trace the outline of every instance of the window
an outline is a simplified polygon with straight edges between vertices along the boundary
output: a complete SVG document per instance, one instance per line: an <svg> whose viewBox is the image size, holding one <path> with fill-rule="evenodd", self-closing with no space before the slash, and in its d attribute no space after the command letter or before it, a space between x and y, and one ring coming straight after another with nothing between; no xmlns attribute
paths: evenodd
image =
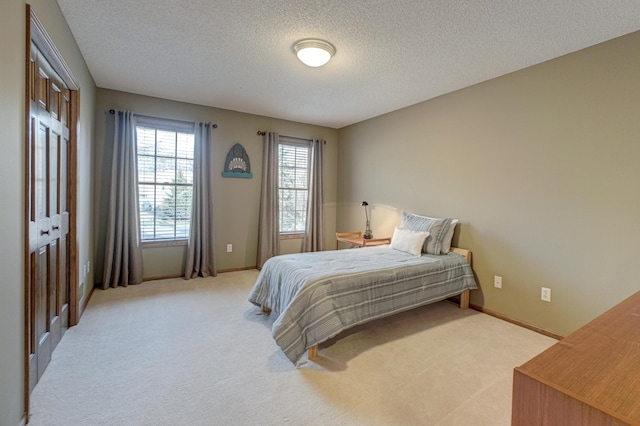
<svg viewBox="0 0 640 426"><path fill-rule="evenodd" d="M136 138L138 169L139 210L142 242L188 240L190 224L192 199L194 137L193 123L174 122L170 120L138 118L136 129Z"/></svg>
<svg viewBox="0 0 640 426"><path fill-rule="evenodd" d="M281 234L305 234L309 181L309 144L305 142L296 142L281 136L279 147L278 181L279 189L279 228Z"/></svg>

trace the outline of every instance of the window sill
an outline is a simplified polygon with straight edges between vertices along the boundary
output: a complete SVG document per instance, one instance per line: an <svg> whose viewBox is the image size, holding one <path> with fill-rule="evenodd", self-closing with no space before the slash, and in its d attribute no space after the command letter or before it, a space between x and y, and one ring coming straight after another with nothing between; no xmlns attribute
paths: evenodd
<svg viewBox="0 0 640 426"><path fill-rule="evenodd" d="M172 247L177 246L184 246L188 245L188 239L182 239L178 240L167 240L149 241L145 241L140 244L143 249L148 248Z"/></svg>
<svg viewBox="0 0 640 426"><path fill-rule="evenodd" d="M280 234L280 240L299 239L303 239L305 235L304 233L288 233L286 234Z"/></svg>

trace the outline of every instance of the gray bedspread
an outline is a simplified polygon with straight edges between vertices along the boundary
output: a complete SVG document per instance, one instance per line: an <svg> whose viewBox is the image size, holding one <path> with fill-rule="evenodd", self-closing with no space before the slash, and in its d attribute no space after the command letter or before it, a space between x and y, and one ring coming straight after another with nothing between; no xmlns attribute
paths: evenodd
<svg viewBox="0 0 640 426"><path fill-rule="evenodd" d="M273 315L277 315L272 327L272 334L276 342L288 358L296 364L308 348L328 340L344 330L359 324L459 294L465 290L477 288L472 269L463 256L456 254L415 256L392 249L388 245L353 249L284 255L273 257L265 263L249 296L249 302L270 308Z"/></svg>

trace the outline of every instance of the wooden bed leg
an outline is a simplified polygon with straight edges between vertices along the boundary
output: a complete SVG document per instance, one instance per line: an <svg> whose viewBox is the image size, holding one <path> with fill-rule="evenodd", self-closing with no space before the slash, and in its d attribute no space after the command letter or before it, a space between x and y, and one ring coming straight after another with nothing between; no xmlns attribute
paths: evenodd
<svg viewBox="0 0 640 426"><path fill-rule="evenodd" d="M469 307L470 294L470 290L467 290L460 294L460 309L468 309Z"/></svg>
<svg viewBox="0 0 640 426"><path fill-rule="evenodd" d="M263 305L261 306L262 312L263 312L267 314L270 314L271 313L271 309Z"/></svg>
<svg viewBox="0 0 640 426"><path fill-rule="evenodd" d="M316 344L308 349L308 359L311 360L317 358L318 354L318 347Z"/></svg>

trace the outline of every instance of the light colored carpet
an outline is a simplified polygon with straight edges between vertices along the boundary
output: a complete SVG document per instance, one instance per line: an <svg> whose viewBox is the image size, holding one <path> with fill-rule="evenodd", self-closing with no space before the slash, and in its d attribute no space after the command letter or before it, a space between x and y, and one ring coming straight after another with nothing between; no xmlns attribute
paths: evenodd
<svg viewBox="0 0 640 426"><path fill-rule="evenodd" d="M96 290L78 326L69 329L53 355L52 361L32 395L30 425L312 425L510 425L512 369L553 344L555 340L472 310L461 310L448 300L370 323L344 334L320 347L319 358L297 368L282 354L270 335L272 319L246 300L258 271L224 273L215 278L189 280L175 279L150 282L126 288Z"/></svg>

